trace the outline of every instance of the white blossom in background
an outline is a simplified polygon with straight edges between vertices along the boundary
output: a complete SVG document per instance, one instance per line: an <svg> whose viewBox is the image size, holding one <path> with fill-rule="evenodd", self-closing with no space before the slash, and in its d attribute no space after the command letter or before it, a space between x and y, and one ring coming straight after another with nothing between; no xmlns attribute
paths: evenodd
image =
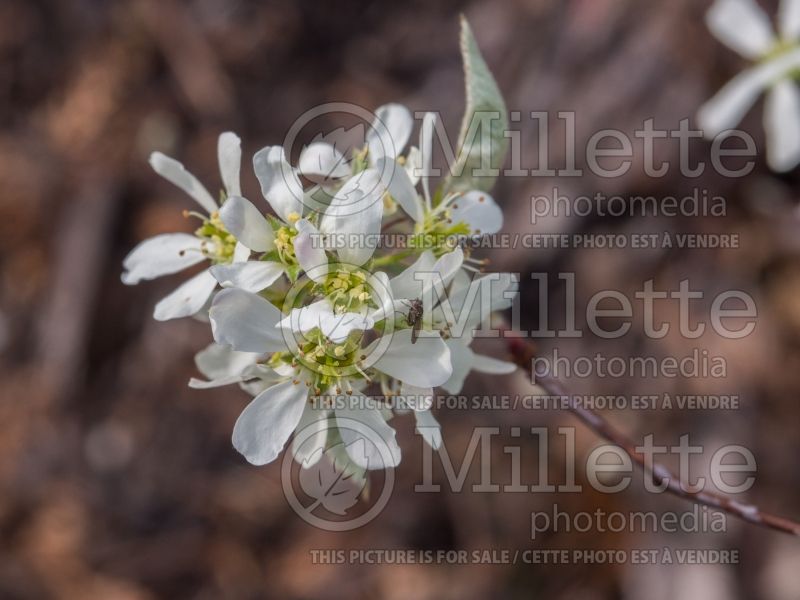
<svg viewBox="0 0 800 600"><path fill-rule="evenodd" d="M706 23L713 34L722 42L745 58L755 63L726 84L716 95L702 106L698 113L698 124L709 139L736 126L762 93L766 93L764 112L764 124L767 146L767 161L770 168L779 172L788 171L800 163L800 93L796 81L800 66L800 0L781 0L777 19L778 31L776 35L767 16L754 0L716 0L706 14Z"/></svg>
<svg viewBox="0 0 800 600"><path fill-rule="evenodd" d="M128 254L123 263L122 282L129 285L175 273L200 263L227 264L246 259L249 253L246 248L237 245L236 238L226 230L219 217L219 206L207 189L177 161L158 152L154 152L150 158L150 164L157 173L184 191L199 204L203 212L186 213L199 217L203 222L194 235L185 233L161 234L140 243ZM216 286L216 279L207 268L188 280L156 305L153 316L159 321L195 315L206 306ZM230 131L220 135L218 142L218 162L227 200L235 199L241 195L240 180L241 147L239 138Z"/></svg>

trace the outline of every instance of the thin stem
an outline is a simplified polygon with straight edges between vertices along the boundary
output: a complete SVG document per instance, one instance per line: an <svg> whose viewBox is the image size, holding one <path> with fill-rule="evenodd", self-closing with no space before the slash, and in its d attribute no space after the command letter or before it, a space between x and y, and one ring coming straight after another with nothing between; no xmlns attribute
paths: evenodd
<svg viewBox="0 0 800 600"><path fill-rule="evenodd" d="M708 491L692 492L686 491L687 486L667 468L654 462L649 468L644 455L636 450L637 444L624 434L613 427L610 423L597 413L580 405L573 395L567 394L565 389L559 381L548 375L542 376L536 375L536 384L550 395L567 399L568 406L567 410L599 436L619 447L629 455L631 459L649 475L656 486L663 484L667 486L665 491L677 496L724 512L753 524L800 537L800 523L764 511L753 505L738 502L723 495ZM535 354L534 346L520 338L508 337L508 348L516 364L533 380L532 360Z"/></svg>
<svg viewBox="0 0 800 600"><path fill-rule="evenodd" d="M386 231L397 225L404 223L406 221L406 217L400 216L391 221L384 224L381 229L382 231Z"/></svg>

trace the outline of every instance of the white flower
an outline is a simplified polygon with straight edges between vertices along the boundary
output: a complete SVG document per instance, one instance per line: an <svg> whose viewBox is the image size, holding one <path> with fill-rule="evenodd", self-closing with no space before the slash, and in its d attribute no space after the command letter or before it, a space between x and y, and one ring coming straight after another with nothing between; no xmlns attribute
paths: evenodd
<svg viewBox="0 0 800 600"><path fill-rule="evenodd" d="M389 103L376 109L374 119L366 135L366 157L358 153L355 158L356 163L366 160L365 165L356 164L357 172L364 170L374 171L381 183L381 194L386 190L401 206L411 206L416 197L415 182L404 166L407 162L402 153L409 140L413 125L413 120L408 108L396 103ZM304 149L299 161L300 169L306 176L321 175L328 179L340 179L350 177L353 173L344 164L344 156L333 146L324 142L316 142Z"/></svg>
<svg viewBox="0 0 800 600"><path fill-rule="evenodd" d="M709 28L718 39L747 59L757 61L755 65L736 76L698 111L698 122L709 140L738 124L762 92L767 91L764 113L764 125L767 142L767 162L774 171L788 171L800 162L800 93L794 80L800 61L800 0L782 0L778 16L779 36L774 34L767 16L753 0L716 0L705 16Z"/></svg>
<svg viewBox="0 0 800 600"><path fill-rule="evenodd" d="M283 223L275 230L256 207L242 197L228 203L219 211L222 222L248 249L264 254L260 259L241 264L218 266L212 272L223 287L236 287L255 292L268 288L282 273L288 273L293 281L302 270L320 283L326 278L328 259L322 240L324 235L341 237L345 243L335 246L341 263L358 266L370 259L377 245L383 213L382 197L385 190L376 169L368 169L351 176L332 195L317 228L312 221L317 215L313 212L304 220L307 204L322 209L304 189L297 174L304 174L326 156L340 157L334 146L318 142L306 148L301 156L301 166L306 163L306 171L295 169L286 160L283 148L279 146L265 147L253 157L254 166L264 196ZM326 172L324 165L311 175ZM339 172L333 165L329 165L333 173ZM335 158L335 165L342 164Z"/></svg>
<svg viewBox="0 0 800 600"><path fill-rule="evenodd" d="M304 190L297 171L286 161L284 150L279 146L268 146L256 153L253 158L254 169L260 184L263 196L278 217L272 223L250 202L240 197L225 203L220 212L220 218L226 228L250 250L261 255L259 259L240 263L216 266L211 271L223 287L236 287L250 291L257 292L267 288L286 272L293 280L301 269L306 270L327 262L324 251L313 246L311 239L318 232L309 221L302 219L304 208Z"/></svg>
<svg viewBox="0 0 800 600"><path fill-rule="evenodd" d="M292 309L279 325L296 333L304 334L312 330L317 329L332 342L341 343L354 330L367 330L372 328L375 323L391 313L394 305L388 278L385 273L369 274L359 269L348 269L343 266L325 280L323 287L325 294L323 298L308 305Z"/></svg>
<svg viewBox="0 0 800 600"><path fill-rule="evenodd" d="M122 281L129 285L175 273L207 260L214 264L225 264L245 260L250 252L237 244L235 239L219 220L218 205L206 188L178 162L156 151L150 158L150 163L156 172L191 196L203 208L204 214L190 213L201 218L204 222L194 235L184 233L162 234L141 242L124 259ZM207 269L188 280L156 305L153 316L159 321L194 315L204 308L216 286L216 280ZM220 135L218 142L218 157L221 175L227 196L226 204L240 199L239 171L241 155L240 140L235 134L227 132Z"/></svg>
<svg viewBox="0 0 800 600"><path fill-rule="evenodd" d="M493 311L502 310L510 306L517 289L517 280L512 274L495 273L471 280L462 268L463 253L459 247L455 250L436 259L432 251L425 251L415 263L389 281L397 310L408 309L414 299L422 300L423 309L423 323L436 336L442 335L450 351L452 374L441 386L450 393L459 393L467 376L471 370L489 374L506 374L515 371L515 364L474 353L470 347L473 331L488 319ZM438 423L429 409L433 395L432 386L416 386L404 384L400 393L413 408L418 431L432 447L437 448L441 441ZM430 334L424 330L419 333L420 337ZM444 291L449 284L449 292Z"/></svg>
<svg viewBox="0 0 800 600"><path fill-rule="evenodd" d="M507 374L515 371L517 366L513 363L474 353L470 347L474 332L489 319L492 313L510 307L518 291L518 281L515 275L507 273L493 273L470 280L464 272L460 271L453 280L446 300L434 309L433 321L448 337L445 342L450 350L453 372L450 379L440 386L452 395L460 392L467 375L472 371L488 374Z"/></svg>
<svg viewBox="0 0 800 600"><path fill-rule="evenodd" d="M355 175L344 174L348 179L334 195L320 222L320 232L332 237L340 260L353 265L362 265L371 258L377 245L384 213L383 197L387 193L402 206L411 206L417 197L412 180L403 165L407 161L400 155L407 144L414 123L407 108L399 104L392 103L380 107L376 110L375 119L366 136L366 156L362 153L356 156ZM334 155L337 151L331 146L320 143L315 146L322 156Z"/></svg>
<svg viewBox="0 0 800 600"><path fill-rule="evenodd" d="M424 252L416 262L390 281L396 309L413 298L422 299L424 314L428 315L427 322L432 330L442 332L450 349L453 372L449 380L441 386L450 393L459 393L468 373L472 370L487 373L502 374L512 372L515 368L514 364L475 354L469 347L473 339L473 332L490 317L492 312L508 308L517 292L518 284L516 277L507 273L492 273L472 280L460 267L463 256L460 248L436 260L430 251ZM427 334L423 330L419 336ZM449 284L449 291L444 291Z"/></svg>
<svg viewBox="0 0 800 600"><path fill-rule="evenodd" d="M320 221L319 230L322 234L332 237L339 258L342 262L357 266L363 265L371 258L377 246L384 210L382 197L385 191L378 172L373 169L368 169L353 176L336 192Z"/></svg>
<svg viewBox="0 0 800 600"><path fill-rule="evenodd" d="M407 203L396 197L397 202L415 222L414 231L424 243L426 238L432 242L424 244L437 252L447 248L447 242L455 238L471 237L496 233L503 227L503 213L492 197L485 192L478 190L446 194L434 207L429 182L432 170L433 137L435 131L436 113L426 113L420 131L420 151L414 150L410 153L409 164L422 183L423 198L416 194L409 196Z"/></svg>
<svg viewBox="0 0 800 600"><path fill-rule="evenodd" d="M270 366L284 378L258 395L244 411L237 422L233 436L233 444L252 464L266 464L276 458L305 414L307 420L328 418L325 410L308 415L308 399L327 391L335 396L346 394L360 400L359 391L364 384L374 379L388 377L413 386L424 387L438 386L448 380L452 373L449 350L441 338L427 338L412 345L410 329L396 331L388 338L384 335L362 348L363 336L351 337L341 343L332 342L320 333L310 332L300 340L296 340L293 333L279 326L285 317L279 309L258 295L240 289L226 289L217 294L209 312L215 340L240 352L271 353ZM375 460L376 454L387 456L374 447L365 460L363 451L350 456L355 463L368 468L393 466L400 461L400 450L394 439L394 431L386 424L384 412L376 407L340 408L337 402L333 411L337 418L356 419L373 430L385 443L394 464L387 465ZM394 318L389 313L383 320Z"/></svg>

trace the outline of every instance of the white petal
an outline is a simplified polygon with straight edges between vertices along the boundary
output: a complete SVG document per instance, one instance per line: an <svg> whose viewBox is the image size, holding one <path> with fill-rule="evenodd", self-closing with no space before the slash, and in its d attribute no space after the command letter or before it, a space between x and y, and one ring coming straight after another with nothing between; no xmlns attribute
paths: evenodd
<svg viewBox="0 0 800 600"><path fill-rule="evenodd" d="M237 288L251 292L259 292L267 288L283 274L285 268L280 263L268 261L250 261L244 262L212 266L210 271L223 288Z"/></svg>
<svg viewBox="0 0 800 600"><path fill-rule="evenodd" d="M298 166L300 173L306 176L318 176L326 179L346 177L350 175L351 170L343 154L331 144L323 142L314 142L303 149L301 153Z"/></svg>
<svg viewBox="0 0 800 600"><path fill-rule="evenodd" d="M463 263L463 252L459 246L455 250L443 255L430 266L430 256L425 257L426 251L415 263L400 274L391 281L391 289L396 299L422 299L425 304L425 311L431 310L433 306L427 306L431 300L436 301L436 291L431 295L431 289L442 291L442 287L446 286L460 269Z"/></svg>
<svg viewBox="0 0 800 600"><path fill-rule="evenodd" d="M485 355L473 354L472 365L472 369L478 372L489 374L509 374L513 372L517 369L517 366L513 363L496 359Z"/></svg>
<svg viewBox="0 0 800 600"><path fill-rule="evenodd" d="M289 315L281 321L280 326L295 332L305 333L317 328L329 339L337 344L342 341L354 330L364 330L372 328L374 324L373 320L368 316L357 313L335 313L327 300L324 299L304 307L292 309Z"/></svg>
<svg viewBox="0 0 800 600"><path fill-rule="evenodd" d="M466 291L472 282L472 280L465 270L460 270L454 277L451 283L450 290L450 294L452 295Z"/></svg>
<svg viewBox="0 0 800 600"><path fill-rule="evenodd" d="M202 240L192 235L181 233L159 235L140 242L127 256L123 262L125 271L122 275L122 282L129 285L136 284L142 280L149 280L165 275L175 273L203 261L206 257L201 252Z"/></svg>
<svg viewBox="0 0 800 600"><path fill-rule="evenodd" d="M321 235L315 226L305 219L302 219L295 224L298 232L293 241L295 255L301 268L316 282L323 282L327 276L328 270L328 259L322 243Z"/></svg>
<svg viewBox="0 0 800 600"><path fill-rule="evenodd" d="M268 146L256 153L253 158L254 169L261 186L262 194L273 209L284 221L288 221L291 214L303 215L303 201L304 191L295 171L286 160L284 150L281 146Z"/></svg>
<svg viewBox="0 0 800 600"><path fill-rule="evenodd" d="M415 186L419 182L422 165L422 156L418 147L412 146L409 150L406 156L406 160L404 166L411 182Z"/></svg>
<svg viewBox="0 0 800 600"><path fill-rule="evenodd" d="M269 388L257 396L244 410L235 424L232 440L234 447L253 465L263 465L275 460L300 421L309 391L303 383L295 384L290 380Z"/></svg>
<svg viewBox="0 0 800 600"><path fill-rule="evenodd" d="M449 349L452 367L452 372L449 378L441 387L451 394L456 394L460 392L463 386L465 380L472 368L474 354L470 348L462 341L457 339L449 339L444 341Z"/></svg>
<svg viewBox="0 0 800 600"><path fill-rule="evenodd" d="M237 241L235 246L232 260L234 263L245 262L249 259L251 253L250 249L243 245L241 242Z"/></svg>
<svg viewBox="0 0 800 600"><path fill-rule="evenodd" d="M369 316L374 322L379 322L394 316L394 301L388 275L382 271L368 277L367 283L373 300L378 307L369 312Z"/></svg>
<svg viewBox="0 0 800 600"><path fill-rule="evenodd" d="M240 373L239 375L227 375L229 376L208 380L203 380L192 377L189 381L188 386L193 389L212 389L229 385L236 383L240 383L243 379L243 377Z"/></svg>
<svg viewBox="0 0 800 600"><path fill-rule="evenodd" d="M415 222L423 220L423 206L411 180L408 175L407 171L392 158L380 158L376 163L375 169L380 173L382 181L390 195Z"/></svg>
<svg viewBox="0 0 800 600"><path fill-rule="evenodd" d="M733 79L698 111L698 123L708 138L712 138L719 133L736 125L755 101L760 92L780 79L791 76L791 72L800 67L800 47L786 52L773 59L769 60L743 72Z"/></svg>
<svg viewBox="0 0 800 600"><path fill-rule="evenodd" d="M318 462L324 452L330 426L328 422L329 410L316 407L310 402L306 402L303 414L297 427L295 436L292 443L292 453L296 461L304 468L309 468Z"/></svg>
<svg viewBox="0 0 800 600"><path fill-rule="evenodd" d="M259 356L259 354L247 352L239 352L221 344L212 343L195 355L194 362L199 371L209 379L215 379L233 375L239 375L247 368L254 364Z"/></svg>
<svg viewBox="0 0 800 600"><path fill-rule="evenodd" d="M306 213L316 213L323 214L330 204L336 192L335 186L315 184L304 191L303 202Z"/></svg>
<svg viewBox="0 0 800 600"><path fill-rule="evenodd" d="M464 258L463 251L459 246L456 249L441 256L435 263L433 267L433 272L438 274L444 284L447 285L459 271L463 263Z"/></svg>
<svg viewBox="0 0 800 600"><path fill-rule="evenodd" d="M240 388L252 397L256 396L270 387L276 384L285 381L289 376L293 380L298 378L289 364L284 366L289 367L284 371L279 365L274 368L264 365L256 363L246 368L242 373L242 380L239 384Z"/></svg>
<svg viewBox="0 0 800 600"><path fill-rule="evenodd" d="M519 291L519 275L514 273L497 273L484 276L491 279L491 284L490 302L492 311L502 310L511 306Z"/></svg>
<svg viewBox="0 0 800 600"><path fill-rule="evenodd" d="M440 425L433 415L430 410L415 411L416 426L416 430L423 438L428 445L435 450L439 449L442 443L442 438Z"/></svg>
<svg viewBox="0 0 800 600"><path fill-rule="evenodd" d="M286 350L286 345L281 330L275 327L283 317L279 309L263 298L253 293L229 287L219 292L215 297L209 312L214 338L217 343L228 345L239 351L263 353Z"/></svg>
<svg viewBox="0 0 800 600"><path fill-rule="evenodd" d="M697 117L698 124L707 139L711 139L720 133L736 126L754 103L763 89L765 84L758 68L750 68L737 75L699 109Z"/></svg>
<svg viewBox="0 0 800 600"><path fill-rule="evenodd" d="M800 162L800 91L794 81L786 79L775 84L766 97L764 112L764 123L767 145L767 162L772 170L782 172L790 170Z"/></svg>
<svg viewBox="0 0 800 600"><path fill-rule="evenodd" d="M465 222L473 234L492 234L498 232L503 226L503 213L492 197L483 191L468 191L459 197L451 203L451 219L454 223Z"/></svg>
<svg viewBox="0 0 800 600"><path fill-rule="evenodd" d="M429 187L429 179L431 175L432 167L433 137L436 120L436 113L429 112L424 115L420 133L421 170L420 175L427 207L429 211L431 207L431 199Z"/></svg>
<svg viewBox="0 0 800 600"><path fill-rule="evenodd" d="M394 297L401 299L413 299L419 297L422 289L422 281L415 279L415 274L431 272L436 261L435 255L430 251L425 250L414 263L399 274L390 280L391 290Z"/></svg>
<svg viewBox="0 0 800 600"><path fill-rule="evenodd" d="M241 196L240 178L241 156L242 155L240 138L235 134L231 132L224 132L219 136L218 143L218 159L221 176L228 197L233 196Z"/></svg>
<svg viewBox="0 0 800 600"><path fill-rule="evenodd" d="M415 411L424 411L428 410L432 407L434 391L432 387L420 387L402 383L400 391L400 395L403 399L407 407Z"/></svg>
<svg viewBox="0 0 800 600"><path fill-rule="evenodd" d="M329 317L333 316L333 310L328 300L323 299L306 306L292 309L288 315L281 320L279 326L290 330L294 332L304 333L319 327L321 322Z"/></svg>
<svg viewBox="0 0 800 600"><path fill-rule="evenodd" d="M369 147L369 153L370 159L373 164L382 157L395 158L400 154L407 143L413 126L413 120L408 109L400 104L391 103L379 107L375 112L376 118L366 136L366 140Z"/></svg>
<svg viewBox="0 0 800 600"><path fill-rule="evenodd" d="M752 0L716 0L706 14L706 22L708 27L717 38L729 47L747 58L753 59L761 57L771 49L776 42L769 19L760 7Z"/></svg>
<svg viewBox="0 0 800 600"><path fill-rule="evenodd" d="M344 313L331 316L320 324L320 328L323 334L334 343L339 343L344 341L352 331L357 330L364 331L374 327L374 322L369 316L365 316L357 313Z"/></svg>
<svg viewBox="0 0 800 600"><path fill-rule="evenodd" d="M340 259L346 263L359 266L368 261L377 246L383 212L383 203L382 198L384 189L377 171L369 169L349 179L333 198L320 223L320 231L327 235L335 234L344 240L343 244L337 244L337 252Z"/></svg>
<svg viewBox="0 0 800 600"><path fill-rule="evenodd" d="M442 300L441 304L434 311L434 322L441 322L453 320L451 333L453 337L471 338L474 329L478 328L494 311L502 310L511 306L518 292L518 282L516 274L506 273L491 273L484 276L476 278L465 288L451 288L446 300Z"/></svg>
<svg viewBox="0 0 800 600"><path fill-rule="evenodd" d="M452 372L449 349L440 337L420 337L412 345L410 328L393 332L391 341L383 353L379 356L377 351L373 351L381 341L374 341L365 351L368 364L402 382L419 387L434 387L442 384L448 380Z"/></svg>
<svg viewBox="0 0 800 600"><path fill-rule="evenodd" d="M800 36L800 0L782 0L779 7L778 20L779 30L783 40L792 41L796 41Z"/></svg>
<svg viewBox="0 0 800 600"><path fill-rule="evenodd" d="M159 152L155 152L151 154L149 161L153 169L160 175L187 193L206 210L209 214L218 209L217 204L204 186L197 180L195 176L188 172L181 163Z"/></svg>
<svg viewBox="0 0 800 600"><path fill-rule="evenodd" d="M347 397L349 402L337 402L336 415L337 426L348 454L355 464L363 468L374 470L397 466L401 459L401 451L396 441L396 433L394 429L387 425L379 409L363 405L364 397L360 393Z"/></svg>
<svg viewBox="0 0 800 600"><path fill-rule="evenodd" d="M251 202L240 196L232 196L225 201L219 212L220 218L228 231L232 234L245 246L251 250L258 252L265 252L273 248L274 234L266 218Z"/></svg>
<svg viewBox="0 0 800 600"><path fill-rule="evenodd" d="M154 319L164 321L193 315L202 309L216 287L217 282L207 269L187 281L166 297L161 300L154 308Z"/></svg>
<svg viewBox="0 0 800 600"><path fill-rule="evenodd" d="M514 363L503 361L484 355L476 354L465 344L461 340L450 339L445 342L450 350L453 372L449 380L441 386L450 394L456 394L460 392L466 378L471 371L497 375L502 374L510 374L518 368Z"/></svg>

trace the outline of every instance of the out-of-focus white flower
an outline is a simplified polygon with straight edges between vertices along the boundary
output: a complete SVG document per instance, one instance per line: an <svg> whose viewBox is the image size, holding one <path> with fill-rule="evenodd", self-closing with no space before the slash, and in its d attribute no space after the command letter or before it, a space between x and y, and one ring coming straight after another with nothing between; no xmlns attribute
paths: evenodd
<svg viewBox="0 0 800 600"><path fill-rule="evenodd" d="M129 285L175 273L208 260L212 265L225 264L246 260L249 253L224 226L219 217L219 206L205 187L177 161L156 151L150 158L150 164L156 172L191 196L203 208L204 213L186 213L199 217L203 222L193 235L184 233L162 234L141 242L128 254L123 263L122 281ZM210 270L206 269L188 280L156 305L153 316L159 321L194 315L205 307L217 283ZM227 132L220 135L218 142L218 156L220 171L226 194L226 203L239 200L241 193L239 175L241 156L240 140L234 133Z"/></svg>
<svg viewBox="0 0 800 600"><path fill-rule="evenodd" d="M774 33L768 18L754 0L716 0L705 16L709 28L718 39L747 59L756 61L755 65L743 71L722 88L715 96L701 107L697 116L699 125L709 139L737 125L762 92L767 92L764 111L764 125L767 143L767 160L771 169L780 172L790 170L800 162L800 92L795 81L800 63L800 0L782 0L778 15L778 36Z"/></svg>

